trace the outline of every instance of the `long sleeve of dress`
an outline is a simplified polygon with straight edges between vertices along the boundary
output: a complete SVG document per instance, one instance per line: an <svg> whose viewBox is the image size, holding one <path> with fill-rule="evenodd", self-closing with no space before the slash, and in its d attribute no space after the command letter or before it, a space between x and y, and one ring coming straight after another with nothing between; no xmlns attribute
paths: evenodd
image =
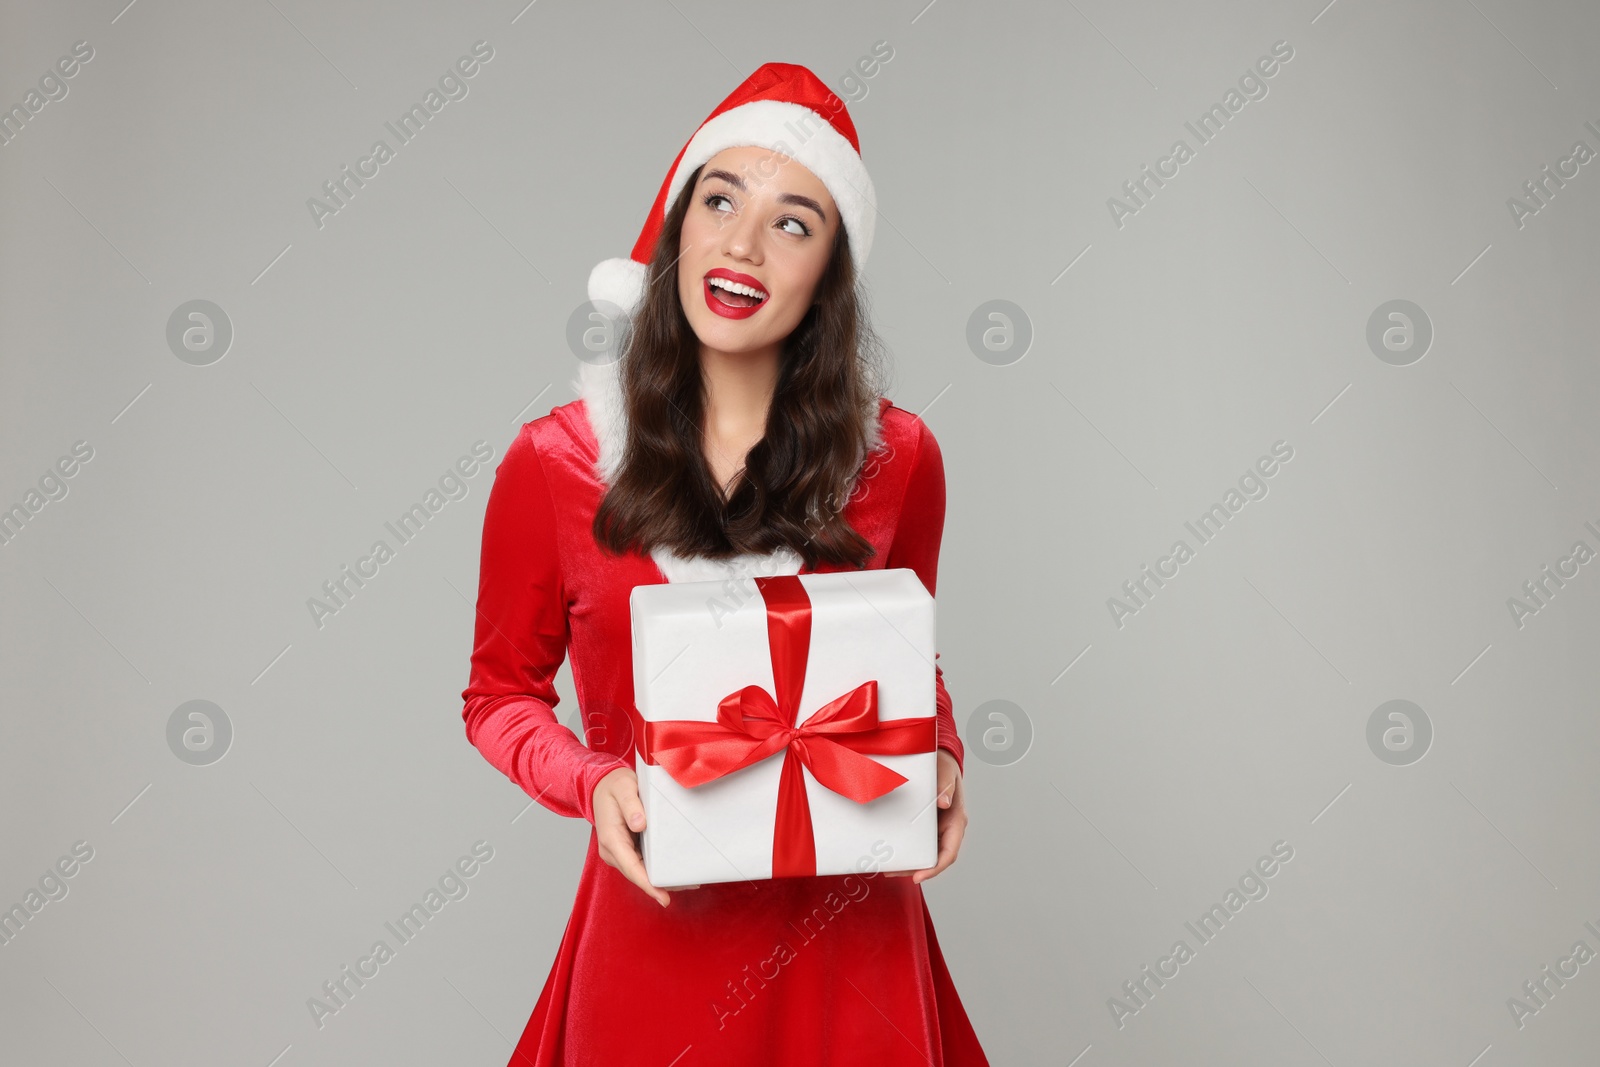
<svg viewBox="0 0 1600 1067"><path fill-rule="evenodd" d="M462 694L466 737L496 767L542 805L560 815L593 821L592 791L604 774L630 765L618 756L589 749L570 729L558 722L553 710L559 700L552 681L567 652L568 626L554 503L531 432L524 427L498 466L485 512L470 682Z"/></svg>
<svg viewBox="0 0 1600 1067"><path fill-rule="evenodd" d="M936 595L937 568L945 515L946 492L942 454L931 430L919 420L920 432L898 524L885 566L889 568L907 567L916 572L931 595ZM935 663L936 689L937 747L950 751L964 771L964 748L953 715L953 706L940 667Z"/></svg>

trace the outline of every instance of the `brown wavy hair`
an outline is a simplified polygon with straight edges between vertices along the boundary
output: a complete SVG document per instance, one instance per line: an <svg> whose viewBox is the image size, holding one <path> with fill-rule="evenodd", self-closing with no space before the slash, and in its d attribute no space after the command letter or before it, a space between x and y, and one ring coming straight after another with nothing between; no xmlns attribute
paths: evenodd
<svg viewBox="0 0 1600 1067"><path fill-rule="evenodd" d="M779 372L762 439L749 450L732 494L724 501L701 449L706 395L699 362L699 342L680 304L677 265L681 228L703 168L695 168L665 216L647 275L642 303L623 329L620 370L628 433L621 464L596 513L592 531L598 544L615 553L666 546L680 555L724 559L743 553L767 553L787 545L813 569L820 560L863 566L876 549L843 519L843 507L866 454L868 418L876 408L881 372L881 345L871 328L865 296L859 291L846 228L840 224L813 305L781 346Z"/></svg>

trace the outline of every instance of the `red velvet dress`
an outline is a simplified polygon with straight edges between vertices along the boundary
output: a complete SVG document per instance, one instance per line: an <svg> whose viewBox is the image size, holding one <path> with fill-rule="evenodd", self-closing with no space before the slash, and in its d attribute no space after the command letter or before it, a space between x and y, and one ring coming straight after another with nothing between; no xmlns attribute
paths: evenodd
<svg viewBox="0 0 1600 1067"><path fill-rule="evenodd" d="M687 1067L721 1064L975 1067L988 1064L946 968L922 891L910 878L868 874L721 883L675 892L665 909L601 859L593 831L575 901L554 965L510 1062L513 1067L576 1065ZM590 530L605 485L597 468L598 442L581 398L523 426L498 467L485 514L474 649L463 711L467 737L493 765L552 812L593 821L590 793L605 773L634 765L629 592L636 585L663 582L668 575L651 555L604 556ZM878 549L868 568L909 567L934 591L945 504L943 465L937 442L921 420L881 399L878 424L881 446L864 464L845 516ZM569 648L587 744L556 720L553 678ZM936 671L938 746L964 757L941 672Z"/></svg>

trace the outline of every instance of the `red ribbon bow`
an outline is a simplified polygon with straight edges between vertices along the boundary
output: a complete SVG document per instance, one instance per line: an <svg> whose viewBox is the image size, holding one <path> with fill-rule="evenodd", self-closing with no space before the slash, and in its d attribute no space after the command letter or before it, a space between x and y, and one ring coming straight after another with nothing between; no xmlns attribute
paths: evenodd
<svg viewBox="0 0 1600 1067"><path fill-rule="evenodd" d="M869 680L824 705L796 727L809 650L812 612L810 601L797 575L753 578L765 603L776 698L758 685L745 686L720 700L716 721L681 720L645 721L635 713L639 754L647 763L662 766L675 781L690 789L783 752L773 849L772 877L815 875L815 840L802 765L825 787L862 804L879 798L908 779L866 755L932 752L936 742L935 716L878 721L877 680Z"/></svg>

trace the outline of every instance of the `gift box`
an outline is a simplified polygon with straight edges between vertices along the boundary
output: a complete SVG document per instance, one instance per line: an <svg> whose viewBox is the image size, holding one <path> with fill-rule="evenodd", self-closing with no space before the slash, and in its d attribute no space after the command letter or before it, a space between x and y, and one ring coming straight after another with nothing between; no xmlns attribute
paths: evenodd
<svg viewBox="0 0 1600 1067"><path fill-rule="evenodd" d="M641 840L643 860L652 885L671 886L879 870L910 870L934 866L937 850L935 674L935 603L913 570L893 569L635 586L631 593L636 769L647 825Z"/></svg>

